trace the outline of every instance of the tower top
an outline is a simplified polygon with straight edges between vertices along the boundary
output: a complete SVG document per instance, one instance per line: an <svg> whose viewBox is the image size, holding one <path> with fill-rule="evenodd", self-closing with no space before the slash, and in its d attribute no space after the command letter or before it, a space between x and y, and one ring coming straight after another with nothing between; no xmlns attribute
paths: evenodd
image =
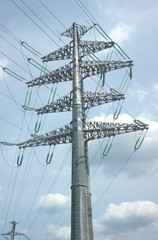
<svg viewBox="0 0 158 240"><path fill-rule="evenodd" d="M80 38L81 37L91 29L91 27L88 27L74 23L73 24L73 25L60 35L65 36L72 38L73 38L73 29L75 25L76 25L78 33L78 37Z"/></svg>
<svg viewBox="0 0 158 240"><path fill-rule="evenodd" d="M13 224L17 224L19 223L13 220L13 221L9 223Z"/></svg>

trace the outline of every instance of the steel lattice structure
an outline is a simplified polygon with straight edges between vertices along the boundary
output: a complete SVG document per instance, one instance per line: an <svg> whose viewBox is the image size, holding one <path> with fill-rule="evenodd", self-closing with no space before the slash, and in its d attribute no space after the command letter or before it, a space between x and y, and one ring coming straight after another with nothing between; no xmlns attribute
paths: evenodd
<svg viewBox="0 0 158 240"><path fill-rule="evenodd" d="M80 53L81 57L85 57L83 56L87 55L87 52L93 52L93 53L109 48L113 46L114 44L113 42L109 42L99 41L101 42L95 41L80 41L81 52ZM70 43L51 53L44 57L42 57L43 62L45 62L57 60L72 59L73 57L73 41L70 42Z"/></svg>
<svg viewBox="0 0 158 240"><path fill-rule="evenodd" d="M32 87L38 85L48 84L69 81L73 81L73 88L71 93L51 103L36 110L37 114L72 111L72 121L71 123L60 128L41 135L33 134L31 139L17 144L19 148L33 147L40 146L72 143L72 183L71 188L72 192L71 209L71 240L93 240L93 228L92 219L91 198L89 178L89 172L88 153L87 142L91 140L119 135L141 130L148 129L148 125L142 123L138 124L134 123L130 124L125 123L91 122L86 123L85 112L87 109L114 101L119 101L124 98L124 94L116 93L83 92L83 79L100 74L102 71L107 72L130 67L134 64L131 60L123 61L82 61L82 58L86 55L112 47L115 42L80 41L81 37L90 29L84 26L78 25L75 22L70 28L65 31L62 35L73 39L70 43L42 58L44 62L65 59L72 59L70 63L38 78L31 81L27 82L28 87Z"/></svg>
<svg viewBox="0 0 158 240"><path fill-rule="evenodd" d="M148 125L144 125L130 124L125 123L121 124L120 123L102 122L87 122L83 130L84 136L85 136L85 140L88 141L101 138L109 137L118 135L146 129L148 129ZM38 135L34 134L32 136L33 138L21 143L17 144L20 147L18 148L35 147L40 146L53 145L67 143L72 143L72 124L68 124L70 125L65 125L64 127L51 131L42 135Z"/></svg>
<svg viewBox="0 0 158 240"><path fill-rule="evenodd" d="M128 61L99 61L95 62L91 61L82 61L80 64L80 78L83 79L88 78L86 77L91 77L96 75L101 74L101 65L102 67L104 72L107 72L112 71L131 66L132 65L132 61ZM60 82L69 81L73 81L73 62L70 63L49 73L35 79L31 81L27 82L28 87L36 86L40 86L44 84L58 83Z"/></svg>
<svg viewBox="0 0 158 240"><path fill-rule="evenodd" d="M84 108L85 110L89 108L101 105L107 103L124 99L124 94L103 93L95 92L93 93L91 92L85 92L87 93L83 93L83 100ZM70 94L63 97L41 108L34 110L38 113L36 114L41 114L57 112L63 112L72 111L73 105L73 97L71 92Z"/></svg>

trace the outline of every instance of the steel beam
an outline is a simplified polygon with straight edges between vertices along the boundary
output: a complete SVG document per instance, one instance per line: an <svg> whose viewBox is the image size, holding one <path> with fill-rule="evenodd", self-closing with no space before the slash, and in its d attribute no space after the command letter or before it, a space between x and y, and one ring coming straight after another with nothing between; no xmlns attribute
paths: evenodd
<svg viewBox="0 0 158 240"><path fill-rule="evenodd" d="M89 56L92 52L93 53L104 50L104 49L111 48L114 44L114 42L95 41L94 41L80 41L79 45L81 49L80 54L81 57L83 57L87 55L88 54ZM42 58L43 62L54 61L58 60L71 59L73 58L73 41L70 42L70 43L62 47L55 51L54 51L43 57Z"/></svg>
<svg viewBox="0 0 158 240"><path fill-rule="evenodd" d="M121 123L105 122L98 122L90 121L92 122L87 122L84 126L83 133L84 131L84 141L89 141L95 139L103 138L123 134L129 133L137 131L147 130L148 128L148 124L143 124L139 125L134 123L128 124L129 123L125 123L119 124ZM67 143L72 143L72 123L68 125L66 125L63 127L49 132L42 135L39 135L33 134L31 139L28 140L24 142L18 144L16 145L20 148L32 147L49 145L53 145Z"/></svg>
<svg viewBox="0 0 158 240"><path fill-rule="evenodd" d="M67 143L71 143L72 141L72 127L69 125L65 125L64 127L57 129L41 135L31 134L32 138L26 141L22 142L16 145L20 148L33 147L40 146L53 145Z"/></svg>
<svg viewBox="0 0 158 240"><path fill-rule="evenodd" d="M85 111L87 109L111 102L116 101L120 101L118 100L124 99L124 94L103 93L95 92L93 93L91 92L85 92L87 93L83 93L83 103ZM73 101L72 94L69 94L55 101L50 104L48 104L43 107L36 109L37 114L42 114L58 112L63 112L72 111L73 107Z"/></svg>
<svg viewBox="0 0 158 240"><path fill-rule="evenodd" d="M87 27L83 25L80 25L76 24L76 26L78 30L78 38L80 38L89 31L92 27ZM66 31L61 34L61 35L72 38L73 40L74 36L74 29L73 24L71 27L66 30Z"/></svg>
<svg viewBox="0 0 158 240"><path fill-rule="evenodd" d="M81 61L80 64L80 68L79 70L81 79L85 79L85 78L101 74L101 67L103 71L106 72L112 71L131 66L133 61L129 60L127 61L95 61L97 62L89 61ZM57 83L67 81L72 81L73 79L73 62L72 62L68 64L51 72L48 74L42 75L42 76L35 79L26 83L29 86L27 87L38 86L36 85L40 86L46 84Z"/></svg>
<svg viewBox="0 0 158 240"><path fill-rule="evenodd" d="M87 141L88 141L101 138L109 137L118 135L132 132L146 130L148 129L148 124L144 124L140 125L132 123L131 124L123 123L124 124L117 123L99 122L87 122L84 130L85 136Z"/></svg>

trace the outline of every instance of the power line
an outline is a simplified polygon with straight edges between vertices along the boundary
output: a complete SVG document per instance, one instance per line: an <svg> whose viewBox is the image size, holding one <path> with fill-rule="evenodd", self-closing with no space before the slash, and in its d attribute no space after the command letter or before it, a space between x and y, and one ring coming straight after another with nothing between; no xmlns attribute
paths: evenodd
<svg viewBox="0 0 158 240"><path fill-rule="evenodd" d="M6 224L6 220L8 216L9 212L13 197L15 189L15 187L17 180L18 174L18 170L17 173L15 177L15 180L14 181L12 190L10 199L8 207L6 216L5 221ZM25 114L24 114L21 126L19 135L18 139L18 143L19 142L21 134L24 121L25 117ZM15 152L14 163L15 163L16 154Z"/></svg>
<svg viewBox="0 0 158 240"><path fill-rule="evenodd" d="M64 158L63 157L63 161L62 161L59 169L52 183L51 182L51 187L50 185L49 189L46 194L49 194L53 189L54 188L57 181L63 169L65 163L69 156L70 152L70 146ZM55 209L55 207L54 207L49 214L49 215L43 223L41 224L40 229L42 229L45 225L47 222L49 218L53 213ZM29 227L29 229L33 227L33 226L37 220L38 216L39 216L40 212L39 212L32 221ZM41 205L39 211L42 207L43 205L44 207L45 202L45 198ZM63 194L64 194L68 186L67 186L64 191Z"/></svg>
<svg viewBox="0 0 158 240"><path fill-rule="evenodd" d="M96 206L105 194L114 182L117 178L123 169L132 157L135 151L132 151L132 152L128 158L121 167L116 174L110 183L104 191L96 201L95 205L94 203L94 209Z"/></svg>
<svg viewBox="0 0 158 240"><path fill-rule="evenodd" d="M17 5L13 0L11 0L14 4L14 5L18 6L16 7L21 10L24 14L25 15L40 29L45 35L59 47L60 47L51 36L47 34L47 32L43 30L40 26L40 25L37 24L24 10L20 7L19 7L18 3Z"/></svg>
<svg viewBox="0 0 158 240"><path fill-rule="evenodd" d="M90 25L91 27L91 24L87 21L85 17L83 17L83 16L79 11L70 0L68 0L69 3L75 10L83 19L83 20L87 22L89 26Z"/></svg>
<svg viewBox="0 0 158 240"><path fill-rule="evenodd" d="M87 69L86 62L81 61L81 58L79 54L79 37L83 36L89 29L89 28L74 23L63 35L69 36L73 38L73 70L73 89L72 93L73 95L73 119L70 128L61 128L57 131L53 132L51 136L47 135L42 139L35 141L30 141L28 145L28 141L22 143L21 147L23 148L27 147L40 146L47 144L48 145L63 143L72 143L72 189L72 215L71 228L72 230L71 239L82 239L81 235L90 235L93 240L92 220L91 215L91 202L90 197L89 182L88 157L85 150L86 145L84 141L88 141L93 139L113 136L129 132L128 129L131 131L136 131L142 129L140 128L146 129L148 125L143 125L139 126L130 124L112 124L104 122L104 123L95 122L85 123L85 112L86 108L84 108L83 103L84 101L82 80L84 79L84 75L80 71L81 62L85 64L84 69L88 71L87 77L89 76L98 74L100 68L94 74L91 69ZM120 65L117 66L118 61L113 61L109 64L114 64L113 68L109 68L109 70L115 70L120 68L129 66L131 61L125 61ZM103 66L105 70L107 66L105 61L96 62L91 65L96 66L104 65ZM56 59L57 60L61 59L57 54ZM62 74L61 70L58 68L59 74ZM61 106L65 103L61 101ZM79 231L79 235L75 234ZM91 52L95 52L95 48L94 50ZM85 211L82 211L84 207ZM80 226L80 221L82 223ZM69 74L71 75L71 71ZM93 101L96 99L92 99Z"/></svg>
<svg viewBox="0 0 158 240"><path fill-rule="evenodd" d="M20 65L8 56L8 55L1 51L0 52L4 55L19 67L26 72L33 78L33 76L31 72L31 70L28 63L27 65L25 59L25 57L28 61L30 59L23 53L22 48L23 47L21 47L21 51L18 49L12 44L10 42L0 35L5 41L13 47L19 52L21 53L24 59L24 61L26 65L26 66L28 69L28 71L27 71L22 67L20 66L22 65ZM61 97L56 91L55 95L58 95L56 96ZM50 90L51 89L47 86L45 86L46 88ZM19 40L20 44L20 47L22 42L21 41L21 40ZM1 66L2 69L5 67ZM50 70L49 70L50 72L52 71ZM42 103L42 100L41 101Z"/></svg>
<svg viewBox="0 0 158 240"><path fill-rule="evenodd" d="M60 226L56 231L53 236L53 239L62 227L70 215L70 213L67 214L67 215L63 220ZM52 232L51 230L47 235L47 238L49 238L49 237Z"/></svg>
<svg viewBox="0 0 158 240"><path fill-rule="evenodd" d="M97 22L96 19L93 17L93 15L89 12L89 10L85 7L85 5L79 0L79 2L77 2L77 0L75 0L79 7L82 9L83 12L85 13L86 16L88 16L88 18L92 21L92 23L94 23L93 20L96 22ZM92 18L94 19L92 20ZM83 5L81 6L81 5ZM87 13L89 13L87 14ZM80 2L80 3L79 2ZM85 10L84 10L85 9ZM89 15L89 16L88 15ZM91 17L90 17L91 16Z"/></svg>
<svg viewBox="0 0 158 240"><path fill-rule="evenodd" d="M45 167L42 175L38 186L33 199L32 203L27 215L23 228L24 229L27 223L29 218L34 204L38 193L42 183L44 177L46 172L47 166L47 164Z"/></svg>
<svg viewBox="0 0 158 240"><path fill-rule="evenodd" d="M18 196L17 197L16 203L14 208L13 219L15 219L15 216L18 210L20 203L20 202L22 198L23 193L25 188L28 177L32 163L33 158L33 156L31 160L31 155L32 151L31 150L28 158L28 161L25 173L24 172L23 181L22 179L21 184Z"/></svg>
<svg viewBox="0 0 158 240"><path fill-rule="evenodd" d="M1 120L10 125L13 126L18 129L28 134L30 134L30 133L23 129L22 129L14 124L5 119L1 117L0 116L0 120Z"/></svg>
<svg viewBox="0 0 158 240"><path fill-rule="evenodd" d="M38 16L26 3L22 0L19 0L34 14L47 28L59 39L60 39L56 33L42 20L40 16L39 18L39 14ZM64 43L63 40L62 42Z"/></svg>
<svg viewBox="0 0 158 240"><path fill-rule="evenodd" d="M23 46L24 43L27 44L24 42L22 41L14 34L4 26L1 24L0 23L0 27L10 36L20 44L20 46ZM7 40L7 39L0 35L3 40L5 40L5 41L19 52L22 53L22 51L21 51L16 47L14 46L16 45L14 45ZM31 51L30 52L34 54L34 56L41 60L41 59L38 55ZM34 48L29 45L31 49L32 49L36 52L37 52ZM27 59L29 58L23 53L23 54L26 58Z"/></svg>
<svg viewBox="0 0 158 240"><path fill-rule="evenodd" d="M11 97L10 99L13 101L20 110L20 111L24 112L22 108L19 107L19 105L22 106L19 104L18 104L13 95L11 92L11 91L7 83L3 70L1 68L2 72L2 73L6 86Z"/></svg>
<svg viewBox="0 0 158 240"><path fill-rule="evenodd" d="M19 170L18 169L20 168L17 168L16 174L15 177L13 184L13 185L10 197L9 202L8 209L7 210L5 219L3 228L2 232L3 232L5 227L7 218L8 216L12 201L14 193L16 183L18 175Z"/></svg>
<svg viewBox="0 0 158 240"><path fill-rule="evenodd" d="M20 40L16 37L18 36L16 36L9 30L3 25L0 23L0 27L6 32L15 40L18 42L20 42Z"/></svg>
<svg viewBox="0 0 158 240"><path fill-rule="evenodd" d="M13 0L13 2L14 2L14 1ZM32 209L32 206L31 207Z"/></svg>
<svg viewBox="0 0 158 240"><path fill-rule="evenodd" d="M79 4L79 2L77 2L77 0L74 1L77 3L77 5L79 6L85 14L87 18L87 14L86 11L83 9L83 7L81 6L81 4ZM91 18L88 16L90 19L92 21ZM92 22L93 23L93 22Z"/></svg>
<svg viewBox="0 0 158 240"><path fill-rule="evenodd" d="M0 52L0 53L4 55L5 56L10 60L16 65L28 74L30 75L30 73L26 71L23 67L20 66L22 65L20 65L15 61L8 56L8 55L1 51Z"/></svg>
<svg viewBox="0 0 158 240"><path fill-rule="evenodd" d="M44 6L45 10L46 8L47 10L59 23L66 29L65 25L58 19L60 18L56 18L58 17L51 11L53 10L50 10L41 0L37 0Z"/></svg>
<svg viewBox="0 0 158 240"><path fill-rule="evenodd" d="M6 206L6 202L7 202L9 194L9 191L11 183L13 173L13 169L11 169L11 174L9 180L9 182L7 188L6 200L4 204L2 215L2 220L4 218L4 214ZM4 223L3 229L4 231L5 225Z"/></svg>
<svg viewBox="0 0 158 240"><path fill-rule="evenodd" d="M14 102L18 107L19 109L19 104L21 107L21 104L16 101L16 100L11 97L10 97L2 92L0 90L0 94L4 96ZM23 111L22 108L21 110Z"/></svg>
<svg viewBox="0 0 158 240"><path fill-rule="evenodd" d="M9 168L13 169L17 168L17 166L15 167L11 166L6 159L4 154L3 151L1 144L0 145L1 153L3 158L5 162Z"/></svg>

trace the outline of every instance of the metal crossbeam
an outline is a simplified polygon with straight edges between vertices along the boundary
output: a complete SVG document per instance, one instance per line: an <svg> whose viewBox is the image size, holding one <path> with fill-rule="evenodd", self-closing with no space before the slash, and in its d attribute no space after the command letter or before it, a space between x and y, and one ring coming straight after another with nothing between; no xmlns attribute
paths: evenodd
<svg viewBox="0 0 158 240"><path fill-rule="evenodd" d="M140 125L132 123L131 124L125 123L119 124L121 123L103 122L96 122L92 121L94 122L87 122L83 130L84 131L85 141L88 141L101 138L109 137L132 132L146 130L148 129L148 124L142 124ZM20 143L16 145L20 148L32 147L49 145L53 145L67 143L72 143L72 127L70 123L69 125L65 125L65 126L56 130L51 131L42 135L32 135L33 138L21 143Z"/></svg>
<svg viewBox="0 0 158 240"><path fill-rule="evenodd" d="M101 67L104 72L112 71L131 66L132 65L132 61L130 60L126 61L95 61L97 62L89 61L81 61L80 64L80 73L81 79L82 79L96 75L100 74L101 72ZM73 79L73 68L72 63L70 63L53 71L48 74L46 74L42 76L31 81L27 82L28 87L39 85L40 86L44 84L56 83L66 81L72 81Z"/></svg>
<svg viewBox="0 0 158 240"><path fill-rule="evenodd" d="M114 44L114 42L110 42L98 41L81 41L79 45L81 48L81 57L86 56L88 51L88 55L89 54L97 52L104 50L108 48L111 48Z"/></svg>
<svg viewBox="0 0 158 240"><path fill-rule="evenodd" d="M117 123L99 122L87 122L84 130L86 139L87 141L102 138L109 137L118 135L133 132L148 129L148 124L145 124L139 125L132 123L133 124L122 123L124 124Z"/></svg>
<svg viewBox="0 0 158 240"><path fill-rule="evenodd" d="M111 102L116 101L123 99L124 99L124 94L119 94L105 93L93 92L95 93L89 92L85 92L87 93L83 93L83 100L84 108L85 110L89 108L97 106ZM64 98L59 99L48 105L45 105L44 107L34 110L38 113L36 114L41 114L57 112L63 112L72 111L73 103L72 105L73 99L71 93L70 94L63 97Z"/></svg>
<svg viewBox="0 0 158 240"><path fill-rule="evenodd" d="M70 64L68 64L53 71L48 74L42 75L42 76L35 79L31 81L27 82L28 87L37 86L35 85L42 86L40 85L55 83L67 81L72 81L73 79L73 70L71 66L71 62Z"/></svg>
<svg viewBox="0 0 158 240"><path fill-rule="evenodd" d="M97 106L111 102L116 101L120 101L118 100L124 99L124 94L119 94L105 93L93 92L95 93L89 92L87 92L83 94L83 98L84 106L85 110L89 108Z"/></svg>
<svg viewBox="0 0 158 240"><path fill-rule="evenodd" d="M82 25L76 24L78 35L79 39L81 37L91 29L93 27L87 27ZM72 26L60 35L68 37L73 38L73 24Z"/></svg>
<svg viewBox="0 0 158 240"><path fill-rule="evenodd" d="M101 66L102 68L102 69L105 73L111 71L117 70L123 68L128 67L133 64L131 60L128 61L99 61L95 62L91 61L82 61L80 65L80 69L81 77L82 79L96 75L101 74Z"/></svg>
<svg viewBox="0 0 158 240"><path fill-rule="evenodd" d="M80 53L81 57L84 57L86 55L91 53L91 52L93 53L104 50L104 49L111 48L114 44L114 42L95 41L80 41L79 45L80 47ZM49 54L43 57L42 58L43 62L53 61L57 60L72 59L73 57L73 42L71 41L70 43Z"/></svg>
<svg viewBox="0 0 158 240"><path fill-rule="evenodd" d="M114 136L127 133L148 129L148 125L136 119L133 124L122 123L96 122L92 121L86 123L86 119L85 110L92 107L118 100L124 99L124 95L116 91L110 91L113 93L99 93L83 92L83 79L101 74L104 82L104 73L116 70L123 68L130 67L130 78L132 74L131 67L134 61L98 61L94 60L93 56L91 56L94 61L82 61L82 57L89 55L113 46L114 42L80 41L80 38L81 38L90 28L75 23L61 35L73 38L73 41L42 58L44 62L66 59L73 59L70 63L31 81L27 82L28 87L39 86L46 84L57 83L67 81L73 81L73 88L71 94L55 101L51 104L35 110L39 114L54 112L72 111L72 121L70 124L55 130L40 135L32 134L32 138L26 141L16 144L20 149L22 148L53 145L67 143L72 143L72 164L71 207L71 240L94 240L93 233L92 218L91 199L89 179L89 169L87 144L90 140ZM140 137L134 147L135 149L139 148L144 138L143 138L139 144ZM14 144L10 144L3 142L7 145L16 145ZM30 107L24 106L25 110ZM15 232L15 222L13 232ZM17 162L18 166L22 163Z"/></svg>
<svg viewBox="0 0 158 240"><path fill-rule="evenodd" d="M62 98L57 100L50 104L46 105L43 107L35 110L37 113L38 114L52 113L55 112L63 112L72 111L72 103L73 99L70 93L69 95L67 95L63 97Z"/></svg>
<svg viewBox="0 0 158 240"><path fill-rule="evenodd" d="M70 125L65 125L65 126L55 130L49 132L42 135L38 135L34 134L30 136L32 136L32 139L30 139L24 142L18 144L16 145L20 148L33 147L40 146L53 145L67 143L71 143L72 141L72 129Z"/></svg>
<svg viewBox="0 0 158 240"><path fill-rule="evenodd" d="M42 58L43 62L53 61L57 60L72 59L73 53L73 42L71 41L70 43L49 54L43 57Z"/></svg>

